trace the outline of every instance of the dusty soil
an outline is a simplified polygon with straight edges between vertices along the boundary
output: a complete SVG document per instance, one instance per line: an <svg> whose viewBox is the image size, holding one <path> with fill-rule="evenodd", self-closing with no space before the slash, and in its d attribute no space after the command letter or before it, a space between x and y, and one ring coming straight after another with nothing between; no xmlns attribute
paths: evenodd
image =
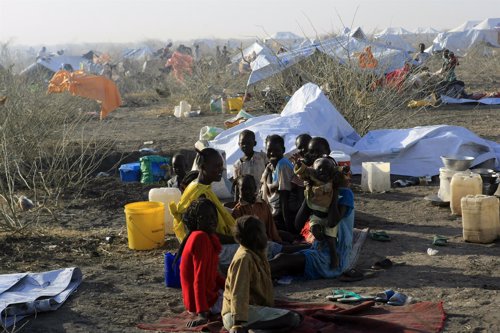
<svg viewBox="0 0 500 333"><path fill-rule="evenodd" d="M51 221L42 222L29 234L0 234L0 273L35 272L74 266L80 267L84 275L84 280L76 293L56 312L40 314L29 319L21 331L28 332L139 332L134 326L140 322L153 322L161 316L183 311L180 290L166 288L163 281L163 254L167 251L175 251L178 244L175 239L168 239L164 248L151 251L133 251L128 249L123 208L125 203L146 199L149 188L140 184L124 184L115 176L95 179L85 190L81 199L65 205L58 215L58 223ZM333 280L308 281L275 288L276 297L319 302L334 288L349 289L367 296L391 288L411 296L414 301L443 301L447 316L445 332L500 332L500 315L497 308L500 303L500 247L498 242L486 246L463 242L460 218L451 216L449 208L436 207L423 200L424 196L437 193L438 185L393 188L390 192L377 194L364 193L359 191L359 176L354 182L356 213L356 227L384 230L393 238L390 242L382 243L368 239L364 244L358 265L359 269L367 269L376 261L385 257L402 264L377 273L375 277L348 284ZM144 146L143 141L154 140L152 147L168 152L191 148L198 137L199 130L203 125L221 126L227 116L215 115L179 120L168 115L166 105L152 108L126 108L115 111L106 122L107 130L103 135L116 139L116 151L130 153ZM419 112L408 125L447 124L465 126L484 138L500 141L500 107L445 107ZM426 254L435 233L449 237L449 245L439 248L436 257ZM115 236L111 243L106 242L106 236Z"/></svg>

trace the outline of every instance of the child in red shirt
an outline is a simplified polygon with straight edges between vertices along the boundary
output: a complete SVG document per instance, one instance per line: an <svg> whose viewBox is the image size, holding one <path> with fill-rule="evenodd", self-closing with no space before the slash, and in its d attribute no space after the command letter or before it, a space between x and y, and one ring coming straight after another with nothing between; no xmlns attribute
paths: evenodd
<svg viewBox="0 0 500 333"><path fill-rule="evenodd" d="M217 211L215 205L209 200L205 198L200 198L197 200L193 201L186 212L183 216L183 222L189 231L180 246L176 260L182 255L182 259L180 265L180 278L184 304L187 311L198 315L197 318L187 323L188 327L198 326L207 323L211 312L213 314L220 313L221 307L221 294L218 290L223 290L225 279L218 271L219 258L219 254L221 250L221 244L215 232L217 224Z"/></svg>

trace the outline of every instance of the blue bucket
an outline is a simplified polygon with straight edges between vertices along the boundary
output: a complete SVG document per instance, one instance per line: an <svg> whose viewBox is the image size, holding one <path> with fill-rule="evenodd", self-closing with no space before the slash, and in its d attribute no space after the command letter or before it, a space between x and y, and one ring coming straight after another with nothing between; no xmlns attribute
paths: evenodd
<svg viewBox="0 0 500 333"><path fill-rule="evenodd" d="M171 288L181 288L180 277L180 258L177 262L173 268L172 266L174 261L175 255L167 251L164 256L164 263L165 285Z"/></svg>

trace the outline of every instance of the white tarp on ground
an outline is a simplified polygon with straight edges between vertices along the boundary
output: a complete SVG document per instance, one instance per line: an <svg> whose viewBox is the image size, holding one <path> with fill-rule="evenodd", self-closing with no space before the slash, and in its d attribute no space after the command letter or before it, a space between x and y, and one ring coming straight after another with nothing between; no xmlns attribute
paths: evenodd
<svg viewBox="0 0 500 333"><path fill-rule="evenodd" d="M149 60L153 55L154 51L149 47L145 46L145 47L129 49L124 50L122 54L122 57L126 59L131 59L140 61Z"/></svg>
<svg viewBox="0 0 500 333"><path fill-rule="evenodd" d="M41 312L57 310L76 289L80 284L82 280L82 273L78 267L57 270L39 273L26 273L4 274L0 275L0 324L5 328L9 328L18 321L27 316Z"/></svg>
<svg viewBox="0 0 500 333"><path fill-rule="evenodd" d="M500 98L483 98L478 100L468 99L463 99L465 98L459 99L450 97L445 95L441 95L440 99L443 104L467 104L471 103L475 104L494 105L500 105Z"/></svg>
<svg viewBox="0 0 500 333"><path fill-rule="evenodd" d="M260 81L268 78L278 73L302 60L311 56L317 51L322 52L337 60L343 64L358 65L358 59L357 54L364 51L367 46L370 46L373 55L378 61L378 66L375 71L381 73L386 73L402 67L408 59L408 54L403 50L392 48L382 44L345 36L341 36L326 40L310 46L293 50L288 52L273 56L267 56L261 55L251 64L252 72L248 80L247 85L252 85Z"/></svg>
<svg viewBox="0 0 500 333"><path fill-rule="evenodd" d="M374 130L361 138L330 102L318 86L308 83L298 90L292 97L280 115L268 115L252 118L246 122L222 132L209 146L226 151L228 177L232 176L233 170L232 166L242 154L238 146L238 135L244 128L255 132L257 142L256 151L263 151L265 139L268 135L277 134L284 137L286 152L294 150L295 137L303 133L308 133L312 136L320 136L327 139L332 150L340 150L351 155L353 173L361 174L361 163L368 161L384 161L391 162L391 173L395 174L413 176L434 175L439 174L439 168L442 167L441 155L461 154L476 157L475 165L491 159L497 159L493 163L500 168L500 144L482 139L465 128L443 125L391 130Z"/></svg>

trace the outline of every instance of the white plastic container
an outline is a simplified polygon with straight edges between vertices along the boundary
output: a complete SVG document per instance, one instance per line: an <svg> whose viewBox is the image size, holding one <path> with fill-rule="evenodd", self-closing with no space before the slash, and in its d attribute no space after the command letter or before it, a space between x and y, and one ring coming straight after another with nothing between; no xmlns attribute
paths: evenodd
<svg viewBox="0 0 500 333"><path fill-rule="evenodd" d="M178 118L182 117L181 109L180 106L175 106L174 111L174 116Z"/></svg>
<svg viewBox="0 0 500 333"><path fill-rule="evenodd" d="M361 186L364 191L377 192L382 192L390 190L390 163L386 162L362 162L362 173Z"/></svg>
<svg viewBox="0 0 500 333"><path fill-rule="evenodd" d="M351 156L341 151L332 151L330 154L331 157L335 159L335 160L339 166L351 166Z"/></svg>
<svg viewBox="0 0 500 333"><path fill-rule="evenodd" d="M445 202L449 202L451 198L451 190L450 186L453 175L461 171L457 171L442 167L442 168L439 169L440 173L439 175L440 183L440 187L438 192L438 196L441 200Z"/></svg>
<svg viewBox="0 0 500 333"><path fill-rule="evenodd" d="M180 105L180 110L182 115L186 114L184 113L189 113L191 110L191 105L186 101L181 101L179 107Z"/></svg>
<svg viewBox="0 0 500 333"><path fill-rule="evenodd" d="M499 199L493 196L479 195L467 195L461 199L461 204L463 228L463 237L465 241L477 243L491 243L499 236L500 228L499 205Z"/></svg>
<svg viewBox="0 0 500 333"><path fill-rule="evenodd" d="M175 201L173 202L178 203L181 197L181 191L177 188L169 188L163 187L165 188L154 188L149 191L149 201L156 202L161 202L165 204L165 213L164 218L165 230L165 234L174 234L173 227L173 217L170 213L169 206L170 202Z"/></svg>
<svg viewBox="0 0 500 333"><path fill-rule="evenodd" d="M453 175L450 185L450 206L452 214L457 215L462 215L461 208L461 199L468 195L477 195L482 194L482 179L480 175L467 171L463 172L458 172Z"/></svg>

